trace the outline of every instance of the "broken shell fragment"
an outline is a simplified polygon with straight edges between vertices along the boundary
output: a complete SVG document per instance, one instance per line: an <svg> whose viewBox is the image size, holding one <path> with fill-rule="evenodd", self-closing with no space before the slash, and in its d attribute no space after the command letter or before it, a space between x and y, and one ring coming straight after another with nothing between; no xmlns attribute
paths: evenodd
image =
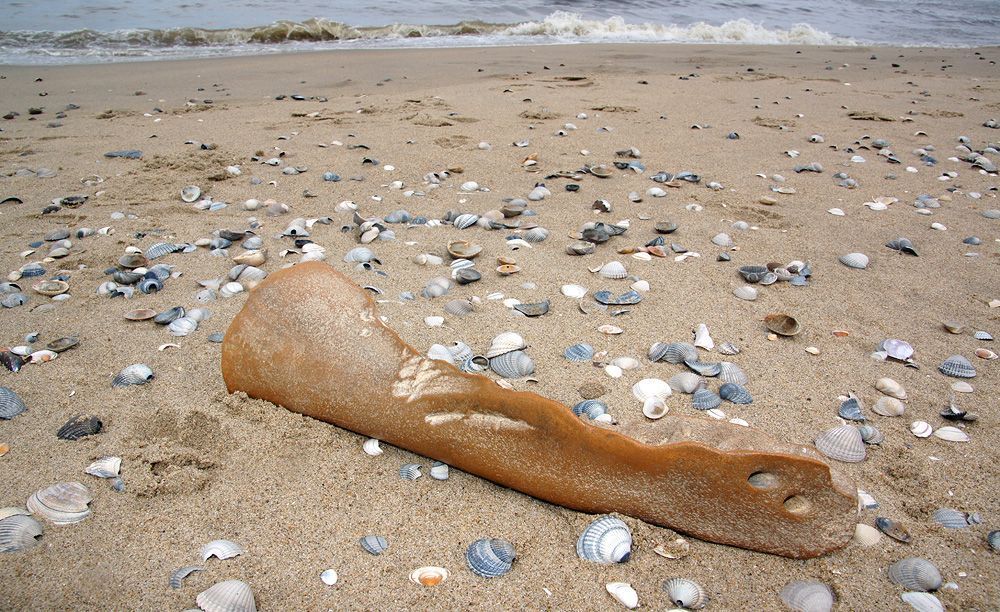
<svg viewBox="0 0 1000 612"><path fill-rule="evenodd" d="M84 471L88 474L101 478L114 478L119 476L122 459L119 457L109 456L100 458L89 465Z"/></svg>
<svg viewBox="0 0 1000 612"><path fill-rule="evenodd" d="M620 582L614 582L606 584L606 589L611 596L620 603L629 609L635 609L638 605L638 594L628 583Z"/></svg>
<svg viewBox="0 0 1000 612"><path fill-rule="evenodd" d="M891 538L903 543L909 543L912 537L906 528L900 523L889 518L883 517L878 517L875 522L878 530Z"/></svg>
<svg viewBox="0 0 1000 612"><path fill-rule="evenodd" d="M182 588L184 579L189 575L197 571L204 571L204 566L186 566L178 569L171 573L168 583L171 588L178 589Z"/></svg>
<svg viewBox="0 0 1000 612"><path fill-rule="evenodd" d="M214 556L222 561L242 554L246 551L242 546L232 541L223 539L219 539L210 542L203 546L201 550L201 556L204 562Z"/></svg>

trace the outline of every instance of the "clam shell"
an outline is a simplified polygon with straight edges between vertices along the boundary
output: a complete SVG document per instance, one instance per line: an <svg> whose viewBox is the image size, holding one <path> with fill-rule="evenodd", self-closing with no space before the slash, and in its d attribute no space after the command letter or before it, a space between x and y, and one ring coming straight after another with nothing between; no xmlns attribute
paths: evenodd
<svg viewBox="0 0 1000 612"><path fill-rule="evenodd" d="M201 195L201 190L198 186L190 185L181 189L181 197L184 202L192 203L199 199Z"/></svg>
<svg viewBox="0 0 1000 612"><path fill-rule="evenodd" d="M577 403L571 409L576 416L585 417L591 420L599 420L599 418L607 414L607 405L602 401L595 399L588 399Z"/></svg>
<svg viewBox="0 0 1000 612"><path fill-rule="evenodd" d="M174 320L169 323L168 328L171 335L178 337L182 337L187 335L196 330L198 326L198 321L190 316L185 316Z"/></svg>
<svg viewBox="0 0 1000 612"><path fill-rule="evenodd" d="M344 262L367 263L373 261L379 262L374 253L371 249L364 247L355 247L346 253L343 259Z"/></svg>
<svg viewBox="0 0 1000 612"><path fill-rule="evenodd" d="M781 313L772 313L765 316L764 323L768 330L776 334L784 336L794 336L801 332L801 326L797 320L789 315Z"/></svg>
<svg viewBox="0 0 1000 612"><path fill-rule="evenodd" d="M484 356L491 359L505 353L523 349L527 346L522 336L515 332L505 332L494 337L488 350Z"/></svg>
<svg viewBox="0 0 1000 612"><path fill-rule="evenodd" d="M203 571L205 567L199 566L186 566L178 569L171 573L168 583L171 588L178 589L182 588L184 579L189 575L197 571Z"/></svg>
<svg viewBox="0 0 1000 612"><path fill-rule="evenodd" d="M155 375L149 366L142 364L133 364L122 369L112 380L112 387L119 388L135 385L141 385L149 382L154 379Z"/></svg>
<svg viewBox="0 0 1000 612"><path fill-rule="evenodd" d="M142 321L154 318L157 314L155 310L146 308L148 309L138 309L127 312L124 316L125 320L136 321Z"/></svg>
<svg viewBox="0 0 1000 612"><path fill-rule="evenodd" d="M711 390L706 388L699 388L692 395L692 407L698 410L710 410L718 407L722 401L721 397Z"/></svg>
<svg viewBox="0 0 1000 612"><path fill-rule="evenodd" d="M363 447L363 451L370 456L376 456L381 455L384 451L380 447L380 441L374 438L370 438L364 442Z"/></svg>
<svg viewBox="0 0 1000 612"><path fill-rule="evenodd" d="M516 555L513 545L508 541L501 539L479 539L469 545L466 552L466 559L468 566L473 573L484 578L493 578L502 576L510 571L514 559Z"/></svg>
<svg viewBox="0 0 1000 612"><path fill-rule="evenodd" d="M868 256L862 253L849 253L839 257L839 261L846 266L855 269L866 269L871 261Z"/></svg>
<svg viewBox="0 0 1000 612"><path fill-rule="evenodd" d="M462 299L460 300L452 300L445 304L443 310L448 314L456 316L465 316L475 311L474 306L467 300Z"/></svg>
<svg viewBox="0 0 1000 612"><path fill-rule="evenodd" d="M876 545L881 539L881 532L874 527L864 524L857 524L853 539L858 545L866 548Z"/></svg>
<svg viewBox="0 0 1000 612"><path fill-rule="evenodd" d="M429 473L431 477L436 480L447 480L449 476L449 465L439 461L433 461Z"/></svg>
<svg viewBox="0 0 1000 612"><path fill-rule="evenodd" d="M970 378L975 377L976 371L974 367L968 359L960 355L953 355L940 364L938 368L940 372L948 376L960 378Z"/></svg>
<svg viewBox="0 0 1000 612"><path fill-rule="evenodd" d="M878 517L875 522L876 526L879 531L896 540L905 543L909 543L912 537L906 529L901 523L885 517Z"/></svg>
<svg viewBox="0 0 1000 612"><path fill-rule="evenodd" d="M0 552L14 552L33 547L38 543L38 539L43 533L43 526L35 519L30 516L19 514L4 517L0 522Z"/></svg>
<svg viewBox="0 0 1000 612"><path fill-rule="evenodd" d="M672 604L687 609L699 609L704 608L707 604L709 599L707 594L699 584L691 580L682 578L674 578L665 581L662 586Z"/></svg>
<svg viewBox="0 0 1000 612"><path fill-rule="evenodd" d="M33 493L27 500L27 509L36 515L40 515L56 524L72 524L83 520L91 513L88 505L93 499L87 487L78 482L67 482L56 484Z"/></svg>
<svg viewBox="0 0 1000 612"><path fill-rule="evenodd" d="M410 573L409 577L412 582L425 586L435 586L445 581L449 576L449 572L446 568L433 566L425 566L414 570Z"/></svg>
<svg viewBox="0 0 1000 612"><path fill-rule="evenodd" d="M521 378L529 375L534 372L535 366L531 358L525 352L516 349L515 351L507 352L490 359L490 368L496 373L504 378Z"/></svg>
<svg viewBox="0 0 1000 612"><path fill-rule="evenodd" d="M587 293L587 289L580 285L568 284L566 285L562 285L561 292L564 296L576 299L584 297Z"/></svg>
<svg viewBox="0 0 1000 612"><path fill-rule="evenodd" d="M523 239L530 243L539 243L547 239L550 234L548 229L540 227L536 227L524 232Z"/></svg>
<svg viewBox="0 0 1000 612"><path fill-rule="evenodd" d="M780 598L790 609L799 612L828 612L832 609L834 602L833 592L826 584L816 581L807 580L805 581L795 581L787 584L780 592Z"/></svg>
<svg viewBox="0 0 1000 612"><path fill-rule="evenodd" d="M223 560L235 557L244 553L245 549L241 546L233 541L223 539L219 539L210 542L203 546L201 550L201 556L204 562L214 556L219 559Z"/></svg>
<svg viewBox="0 0 1000 612"><path fill-rule="evenodd" d="M719 233L712 237L711 242L717 246L725 248L733 247L734 243L731 237L726 233Z"/></svg>
<svg viewBox="0 0 1000 612"><path fill-rule="evenodd" d="M880 378L875 385L879 391L888 396L902 400L907 399L907 395L905 389L896 381L890 378Z"/></svg>
<svg viewBox="0 0 1000 612"><path fill-rule="evenodd" d="M704 385L704 381L698 374L691 372L681 372L670 378L667 382L671 389L682 393L691 394Z"/></svg>
<svg viewBox="0 0 1000 612"><path fill-rule="evenodd" d="M400 478L407 480L414 481L423 475L420 472L421 465L409 463L402 466L399 471Z"/></svg>
<svg viewBox="0 0 1000 612"><path fill-rule="evenodd" d="M100 458L89 465L84 471L88 474L101 478L114 478L119 476L122 459L119 457L109 456Z"/></svg>
<svg viewBox="0 0 1000 612"><path fill-rule="evenodd" d="M830 429L820 434L815 441L816 448L827 457L840 461L853 463L863 461L866 457L866 448L860 433L856 427L849 425L842 425Z"/></svg>
<svg viewBox="0 0 1000 612"><path fill-rule="evenodd" d="M528 317L537 317L545 314L549 311L550 305L550 300L546 300L536 303L520 303L514 305L514 309Z"/></svg>
<svg viewBox="0 0 1000 612"><path fill-rule="evenodd" d="M621 520L611 516L602 516L588 525L578 539L576 546L576 552L581 559L603 564L622 563L630 559L632 543L632 535L627 525Z"/></svg>
<svg viewBox="0 0 1000 612"><path fill-rule="evenodd" d="M737 364L724 361L718 363L719 371L717 375L718 379L724 383L730 383L740 385L746 385L749 381L748 377L742 369Z"/></svg>
<svg viewBox="0 0 1000 612"><path fill-rule="evenodd" d="M722 399L729 401L735 404L751 404L753 400L752 396L748 390L741 385L734 383L726 383L720 386L719 395Z"/></svg>
<svg viewBox="0 0 1000 612"><path fill-rule="evenodd" d="M889 417L900 416L905 412L905 406L902 401L894 397L887 397L881 397L874 405L872 409L874 412L880 415Z"/></svg>
<svg viewBox="0 0 1000 612"><path fill-rule="evenodd" d="M376 556L381 554L388 549L388 542L383 536L375 535L368 535L359 539L360 546L367 552Z"/></svg>
<svg viewBox="0 0 1000 612"><path fill-rule="evenodd" d="M182 306L177 306L155 315L153 318L154 323L161 325L167 325L173 321L186 315L185 310Z"/></svg>
<svg viewBox="0 0 1000 612"><path fill-rule="evenodd" d="M137 285L137 287L141 293L146 294L155 293L163 288L163 281L162 281L154 276L145 276Z"/></svg>
<svg viewBox="0 0 1000 612"><path fill-rule="evenodd" d="M437 277L430 280L425 286L422 292L423 297L430 298L440 297L448 293L453 285L451 280L444 277Z"/></svg>
<svg viewBox="0 0 1000 612"><path fill-rule="evenodd" d="M447 246L447 249L450 255L454 258L458 258L473 259L481 253L483 247L464 240L450 241Z"/></svg>
<svg viewBox="0 0 1000 612"><path fill-rule="evenodd" d="M58 430L56 435L61 439L73 441L100 432L102 427L102 421L98 417L91 415L77 415L72 417Z"/></svg>
<svg viewBox="0 0 1000 612"><path fill-rule="evenodd" d="M642 411L647 418L655 420L661 418L666 415L669 410L664 400L658 397L652 397L644 400Z"/></svg>
<svg viewBox="0 0 1000 612"><path fill-rule="evenodd" d="M621 262L615 261L610 261L601 266L598 272L602 277L613 279L621 279L626 278L627 274L625 267Z"/></svg>
<svg viewBox="0 0 1000 612"><path fill-rule="evenodd" d="M966 513L950 508L942 508L935 511L933 515L933 520L942 526L949 529L963 529L971 526Z"/></svg>
<svg viewBox="0 0 1000 612"><path fill-rule="evenodd" d="M0 419L8 420L24 412L27 408L23 401L15 391L7 387L0 387Z"/></svg>
<svg viewBox="0 0 1000 612"><path fill-rule="evenodd" d="M872 445L876 445L881 444L884 440L884 435L875 427L871 425L861 425L858 429L865 444Z"/></svg>
<svg viewBox="0 0 1000 612"><path fill-rule="evenodd" d="M69 290L69 285L66 281L50 279L52 280L44 280L37 283L32 286L33 290L39 294L52 297L65 293Z"/></svg>
<svg viewBox="0 0 1000 612"><path fill-rule="evenodd" d="M651 378L641 380L633 385L632 390L633 396L641 402L645 402L649 399L656 398L664 400L671 395L671 388L669 384L663 380Z"/></svg>
<svg viewBox="0 0 1000 612"><path fill-rule="evenodd" d="M917 557L909 557L901 560L889 566L887 574L892 582L900 585L909 590L923 592L937 590L942 584L942 578L938 570L930 561Z"/></svg>
<svg viewBox="0 0 1000 612"><path fill-rule="evenodd" d="M953 426L943 426L934 431L933 435L938 438L946 441L957 442L968 442L970 439L969 435L965 432Z"/></svg>
<svg viewBox="0 0 1000 612"><path fill-rule="evenodd" d="M122 268L133 269L146 266L148 262L146 258L140 253L127 253L119 258L118 263Z"/></svg>
<svg viewBox="0 0 1000 612"><path fill-rule="evenodd" d="M930 593L920 592L907 592L900 595L902 600L918 612L945 612L945 608L938 598Z"/></svg>
<svg viewBox="0 0 1000 612"><path fill-rule="evenodd" d="M594 348L590 345L586 343L579 343L569 346L564 352L564 357L568 360L576 362L585 362L590 360L594 355Z"/></svg>
<svg viewBox="0 0 1000 612"><path fill-rule="evenodd" d="M614 582L606 584L606 589L611 596L620 603L629 609L635 609L638 605L638 594L628 583L620 582Z"/></svg>
<svg viewBox="0 0 1000 612"><path fill-rule="evenodd" d="M239 580L227 580L216 584L199 594L196 599L197 605L206 612L253 612L257 610L253 593L249 585Z"/></svg>
<svg viewBox="0 0 1000 612"><path fill-rule="evenodd" d="M917 421L911 422L910 429L911 433L917 437L922 438L928 438L932 433L933 429L931 425L923 421Z"/></svg>
<svg viewBox="0 0 1000 612"><path fill-rule="evenodd" d="M251 266L259 266L265 263L267 259L266 251L258 250L248 250L232 258L235 264L245 264Z"/></svg>

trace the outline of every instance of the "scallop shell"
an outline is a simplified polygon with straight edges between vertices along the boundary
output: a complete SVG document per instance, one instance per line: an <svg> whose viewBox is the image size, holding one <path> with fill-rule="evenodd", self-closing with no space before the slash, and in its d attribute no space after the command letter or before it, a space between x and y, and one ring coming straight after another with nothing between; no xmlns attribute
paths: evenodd
<svg viewBox="0 0 1000 612"><path fill-rule="evenodd" d="M38 543L38 539L43 533L43 526L32 517L20 514L16 514L0 520L0 552L14 552L33 547Z"/></svg>
<svg viewBox="0 0 1000 612"><path fill-rule="evenodd" d="M611 516L604 516L594 521L587 526L579 538L576 545L576 552L581 559L603 564L622 563L630 559L632 543L632 535L627 525L621 520Z"/></svg>
<svg viewBox="0 0 1000 612"><path fill-rule="evenodd" d="M795 318L789 315L781 313L772 313L765 316L764 323L768 330L776 334L784 336L794 336L801 332L801 326Z"/></svg>
<svg viewBox="0 0 1000 612"><path fill-rule="evenodd" d="M746 385L749 381L748 377L742 369L737 364L724 361L719 363L719 371L717 375L718 379L725 383L730 383L740 385Z"/></svg>
<svg viewBox="0 0 1000 612"><path fill-rule="evenodd" d="M399 474L402 479L407 480L414 481L423 475L420 473L421 465L409 463L403 465L399 470Z"/></svg>
<svg viewBox="0 0 1000 612"><path fill-rule="evenodd" d="M868 256L862 253L849 253L839 257L839 261L846 266L856 269L866 269L871 261Z"/></svg>
<svg viewBox="0 0 1000 612"><path fill-rule="evenodd" d="M902 600L918 612L945 612L945 608L938 598L930 593L920 592L907 592L900 595Z"/></svg>
<svg viewBox="0 0 1000 612"><path fill-rule="evenodd" d="M692 396L692 407L698 410L710 410L718 407L722 401L721 397L711 390L706 388L700 388L695 391Z"/></svg>
<svg viewBox="0 0 1000 612"><path fill-rule="evenodd" d="M384 451L380 447L380 441L373 438L369 438L363 445L363 451L370 456L376 456L381 455Z"/></svg>
<svg viewBox="0 0 1000 612"><path fill-rule="evenodd" d="M932 433L933 429L931 425L923 421L917 421L911 422L910 429L911 433L917 437L922 438L928 438Z"/></svg>
<svg viewBox="0 0 1000 612"><path fill-rule="evenodd" d="M962 378L970 378L975 377L976 371L974 367L968 359L960 355L953 355L940 364L938 368L940 372L948 376Z"/></svg>
<svg viewBox="0 0 1000 612"><path fill-rule="evenodd" d="M199 571L203 571L205 567L199 566L186 566L178 569L171 573L168 583L171 588L178 589L182 588L184 579L192 573Z"/></svg>
<svg viewBox="0 0 1000 612"><path fill-rule="evenodd" d="M963 529L971 526L967 514L951 508L942 508L935 511L933 515L933 520L942 526L949 529Z"/></svg>
<svg viewBox="0 0 1000 612"><path fill-rule="evenodd" d="M388 549L388 542L383 536L373 535L368 535L359 539L360 546L367 552L376 556L381 554Z"/></svg>
<svg viewBox="0 0 1000 612"><path fill-rule="evenodd" d="M142 364L133 364L122 369L112 380L112 387L119 388L126 387L132 385L140 385L145 384L154 379L155 375L149 366Z"/></svg>
<svg viewBox="0 0 1000 612"><path fill-rule="evenodd" d="M881 532L874 527L864 524L857 524L853 539L858 545L866 548L876 545L881 539Z"/></svg>
<svg viewBox="0 0 1000 612"><path fill-rule="evenodd" d="M682 578L674 578L668 580L663 583L662 588L666 592L671 603L677 606L689 609L699 609L704 608L707 604L709 599L707 594L699 584L691 580Z"/></svg>
<svg viewBox="0 0 1000 612"><path fill-rule="evenodd" d="M535 366L531 358L525 352L516 349L515 351L507 352L490 359L490 368L496 373L504 378L521 378L529 375L534 372Z"/></svg>
<svg viewBox="0 0 1000 612"><path fill-rule="evenodd" d="M219 559L223 560L235 557L244 553L245 549L241 546L233 541L223 539L219 539L210 542L203 546L201 550L201 556L204 562L214 556Z"/></svg>
<svg viewBox="0 0 1000 612"><path fill-rule="evenodd" d="M91 415L77 415L72 417L58 430L56 435L61 439L73 441L100 432L102 427L102 422L98 417Z"/></svg>
<svg viewBox="0 0 1000 612"><path fill-rule="evenodd" d="M832 609L834 602L833 592L826 584L816 581L807 580L805 581L795 581L787 584L780 592L780 598L790 609L799 612L828 612Z"/></svg>
<svg viewBox="0 0 1000 612"><path fill-rule="evenodd" d="M607 415L607 405L602 401L595 399L587 399L575 404L571 409L574 414L581 417L585 416L591 420L606 420L600 418Z"/></svg>
<svg viewBox="0 0 1000 612"><path fill-rule="evenodd" d="M635 609L638 605L638 594L628 583L620 582L614 582L606 584L606 589L611 596L620 603L629 609Z"/></svg>
<svg viewBox="0 0 1000 612"><path fill-rule="evenodd" d="M199 594L196 599L197 605L206 612L253 612L257 610L253 593L249 585L239 580L227 580L216 584Z"/></svg>
<svg viewBox="0 0 1000 612"><path fill-rule="evenodd" d="M491 359L500 355L506 353L523 349L527 346L522 336L514 332L504 332L495 337L485 355L486 357Z"/></svg>
<svg viewBox="0 0 1000 612"><path fill-rule="evenodd" d="M564 352L564 357L570 361L579 362L585 362L590 360L594 355L594 348L590 345L586 343L579 343L569 346Z"/></svg>
<svg viewBox="0 0 1000 612"><path fill-rule="evenodd" d="M7 387L0 387L0 419L8 420L24 412L27 408L22 399L11 389Z"/></svg>
<svg viewBox="0 0 1000 612"><path fill-rule="evenodd" d="M625 267L621 262L615 261L611 261L601 266L598 272L602 277L613 279L621 279L626 278L627 274Z"/></svg>
<svg viewBox="0 0 1000 612"><path fill-rule="evenodd" d="M181 194L182 200L187 203L192 203L199 199L201 195L201 190L198 186L192 185L182 187Z"/></svg>
<svg viewBox="0 0 1000 612"><path fill-rule="evenodd" d="M849 425L842 425L830 429L819 435L815 441L816 448L826 456L839 461L854 463L863 461L866 457L866 448L860 433L856 427Z"/></svg>
<svg viewBox="0 0 1000 612"><path fill-rule="evenodd" d="M704 385L704 380L698 375L692 372L681 372L670 378L667 382L671 389L682 393L691 394Z"/></svg>
<svg viewBox="0 0 1000 612"><path fill-rule="evenodd" d="M726 383L720 386L719 395L722 399L729 401L735 404L751 404L753 400L752 396L748 390L741 385L734 383Z"/></svg>
<svg viewBox="0 0 1000 612"><path fill-rule="evenodd" d="M435 586L445 581L449 576L449 572L446 568L434 566L425 566L414 570L410 573L409 577L412 582L425 586Z"/></svg>
<svg viewBox="0 0 1000 612"><path fill-rule="evenodd" d="M466 552L466 559L468 566L473 573L484 578L492 578L499 577L509 572L516 554L513 545L508 541L501 539L479 539L469 545Z"/></svg>
<svg viewBox="0 0 1000 612"><path fill-rule="evenodd" d="M890 397L886 396L879 399L874 405L872 409L874 412L882 416L893 417L902 415L905 411L905 406L902 401L894 397Z"/></svg>
<svg viewBox="0 0 1000 612"><path fill-rule="evenodd" d="M641 380L633 385L632 390L633 396L641 402L645 402L649 399L656 398L664 400L671 395L671 388L669 384L663 380L651 378Z"/></svg>
<svg viewBox="0 0 1000 612"><path fill-rule="evenodd" d="M954 426L945 426L939 428L933 432L934 436L940 439L953 442L967 442L971 439L968 434Z"/></svg>
<svg viewBox="0 0 1000 612"><path fill-rule="evenodd" d="M71 524L84 520L91 512L88 505L93 499L87 487L78 482L67 482L56 484L36 492L28 498L26 508L34 514L43 516L55 524Z"/></svg>
<svg viewBox="0 0 1000 612"><path fill-rule="evenodd" d="M114 478L119 476L122 459L119 457L109 456L100 458L89 465L84 471L88 474L101 478Z"/></svg>
<svg viewBox="0 0 1000 612"><path fill-rule="evenodd" d="M875 385L879 391L888 396L902 400L907 399L907 395L905 389L896 381L890 378L880 378Z"/></svg>
<svg viewBox="0 0 1000 612"><path fill-rule="evenodd" d="M923 592L937 590L942 584L942 578L938 570L930 561L917 557L909 557L901 560L889 566L887 574L892 582L900 585L909 590Z"/></svg>

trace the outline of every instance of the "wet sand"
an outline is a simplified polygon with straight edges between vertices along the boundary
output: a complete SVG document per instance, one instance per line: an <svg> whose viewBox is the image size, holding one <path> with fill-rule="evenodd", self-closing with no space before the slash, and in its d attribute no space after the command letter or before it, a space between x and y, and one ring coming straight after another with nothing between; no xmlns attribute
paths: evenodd
<svg viewBox="0 0 1000 612"><path fill-rule="evenodd" d="M613 609L606 582L632 583L644 608L671 607L660 586L667 577L690 577L708 590L714 610L782 609L778 593L789 580L816 579L834 588L838 610L907 609L885 568L910 555L932 560L951 587L936 593L948 610L989 610L1000 606L1000 576L985 534L999 528L997 363L975 357L975 329L1000 336L998 245L1000 222L981 213L996 208L998 179L952 158L961 135L978 151L1000 139L984 122L1000 118L999 50L602 45L496 49L373 51L74 67L0 67L0 111L20 114L0 123L0 198L19 196L24 204L0 204L0 270L6 273L43 258L49 247L21 256L50 229L112 226L115 234L74 239L68 256L43 266L70 274L70 300L51 304L21 279L29 303L0 311L0 346L20 346L29 332L40 332L36 346L73 334L81 344L48 363L0 373L0 384L20 393L29 411L0 424L2 506L22 506L32 492L57 482L82 481L94 494L91 517L68 527L48 523L37 547L2 556L0 607L7 609L186 609L210 585L233 577L250 583L259 609L452 609L456 608ZM864 524L884 515L904 522L914 536L909 546L888 539L803 562L692 540L688 557L668 561L652 551L676 534L626 517L636 539L631 561L601 567L576 558L574 542L591 517L543 503L453 469L448 481L399 479L400 465L431 461L388 446L378 458L362 453L362 437L225 390L211 333L224 331L246 296L197 303L198 280L223 278L234 263L203 248L162 258L182 273L156 294L112 299L95 292L126 247L207 239L217 229L245 230L252 215L260 222L271 272L298 259L280 233L293 217L334 219L312 227L311 239L326 248L330 265L384 292L380 314L418 350L461 340L483 353L494 335L511 329L525 336L538 380L510 382L572 406L584 383L599 382L621 432L646 421L629 388L641 378L669 378L683 368L645 359L654 341L691 341L694 326L707 323L716 342L735 342L740 355L704 354L705 361L732 360L746 370L754 404L720 408L777 438L804 445L837 423L838 395L856 392L886 440L858 464L831 463L881 504L859 515ZM337 204L353 200L365 217L402 209L434 219L450 210L479 213L500 207L502 198L525 197L538 181L553 194L532 206L549 240L513 253L504 245L510 231L394 226L396 241L374 243L385 277L341 261L357 242ZM908 427L916 419L941 427L953 383L935 367L953 353L967 356L978 370L972 394L954 394L958 405L979 415L965 444L913 437ZM399 301L448 269L412 263L418 253L444 254L447 241L462 238L483 245L481 280L435 300ZM627 315L585 314L558 290L563 283L626 292L629 282L600 279L587 269L616 258L652 289ZM809 261L814 273L807 287L767 285L753 303L735 299L739 265ZM498 580L479 579L465 568L464 548L479 537L505 537L518 551L513 571ZM135 308L165 309L207 307L214 315L189 336L176 338L152 322L127 322L122 315ZM586 176L575 194L547 174L615 160L615 150L638 147L647 172L616 171L609 180ZM652 240L654 222L670 219L680 228L668 238L702 257L640 261L615 251ZM561 352L580 341L643 364L616 380L588 364L568 364ZM584 222L627 220L630 229L582 258L563 252ZM894 419L872 413L880 377L893 377L908 393L906 414ZM696 172L702 179L633 204L625 196L657 186L648 178L660 170ZM56 439L55 430L78 412L100 415L105 431L74 442ZM903 338L915 346L919 370L869 357L885 338ZM123 493L82 470L104 454L122 456ZM775 311L792 313L805 327L796 338L769 340L761 319ZM113 390L110 378L131 363L149 363L157 378L145 386ZM486 296L496 291L525 302L553 300L549 314L528 320ZM982 525L946 531L930 517L941 506L982 514ZM200 563L200 547L218 537L238 541L247 551L237 558ZM422 564L448 567L451 579L434 589L411 584L406 575ZM191 183L229 206L219 212L197 211L178 196ZM277 217L239 207L248 198L286 203L292 212ZM448 299L481 297L476 313L460 318L442 312ZM390 550L374 558L356 543L366 533L386 536ZM89 194L81 207L41 214L52 198ZM176 590L166 585L170 571L191 564L205 565ZM872 258L868 270L850 270L836 259L855 250ZM523 271L504 278L493 271L497 256L515 257ZM725 263L710 238L728 232L738 248ZM884 243L902 235L914 241L919 258L889 250ZM920 193L937 197L941 206L923 217L912 204ZM421 177L456 166L463 169L432 190ZM695 415L687 395L667 399L672 414ZM884 138L902 164L889 164L871 145ZM882 212L862 206L881 195L899 199ZM141 160L104 158L104 152L141 149ZM925 166L913 150L930 145L938 165ZM329 567L341 576L333 588L318 578ZM54 169L52 179L16 173L25 169ZM476 181L489 192L461 193L463 181ZM858 181L855 190L837 185L837 171ZM612 202L610 214L591 210L596 198ZM610 337L596 330L608 322L626 331ZM949 334L942 320L962 322L964 334ZM814 162L824 171L796 173L793 166ZM429 315L445 315L445 327L426 327ZM302 175L282 175L285 166L308 167ZM279 168L250 161L280 156ZM339 183L322 181L325 170L344 177ZM795 194L773 193L771 185L794 187Z"/></svg>

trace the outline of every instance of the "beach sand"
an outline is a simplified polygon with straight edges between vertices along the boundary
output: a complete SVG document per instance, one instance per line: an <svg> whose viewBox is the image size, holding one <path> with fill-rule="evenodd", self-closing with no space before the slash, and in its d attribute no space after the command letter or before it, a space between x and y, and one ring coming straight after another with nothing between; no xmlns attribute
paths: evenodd
<svg viewBox="0 0 1000 612"><path fill-rule="evenodd" d="M82 481L94 495L89 519L66 527L48 523L37 547L1 557L0 609L186 609L210 585L231 578L250 583L259 609L616 609L605 583L630 582L644 609L672 607L660 585L671 576L692 578L708 590L712 610L782 609L778 593L790 580L817 579L834 588L837 610L907 609L885 569L900 558L919 556L934 562L949 586L936 594L949 611L1000 608L1000 558L986 546L986 533L1000 528L998 362L976 358L973 329L999 335L999 223L980 214L997 207L997 177L949 159L963 134L978 151L1000 136L982 123L1000 115L999 49L821 48L671 45L580 45L479 49L331 52L250 58L59 67L0 67L0 111L20 114L0 123L0 197L19 196L25 203L0 205L0 268L6 273L45 256L48 247L20 255L51 229L113 226L114 234L74 239L69 255L44 267L69 273L72 299L50 306L21 279L29 304L0 311L0 344L15 346L37 330L40 346L61 336L78 335L81 344L47 363L0 375L28 404L28 412L0 424L0 440L11 448L0 460L1 506L20 506L36 490L64 481ZM804 445L837 423L838 395L856 392L886 440L860 464L831 463L881 504L858 518L870 526L878 515L902 521L914 536L909 546L888 539L803 562L695 540L684 559L666 560L652 551L676 534L626 517L636 540L630 561L605 567L578 559L573 546L591 516L553 506L453 469L447 482L428 478L429 459L387 446L377 458L362 453L363 437L243 395L227 395L211 333L225 331L246 295L204 303L214 315L188 337L175 338L151 322L127 322L122 314L136 308L196 307L197 280L223 278L233 263L204 249L162 258L182 273L157 294L112 299L95 292L126 247L207 239L217 229L245 230L252 215L260 221L271 272L297 260L281 232L293 217L334 219L310 230L334 267L385 292L379 314L417 350L461 340L483 353L494 335L512 329L525 337L538 381L511 383L573 406L584 383L600 382L620 432L645 420L629 388L641 378L668 378L683 368L645 359L654 341L691 341L694 326L707 323L716 342L732 341L739 355L704 354L704 361L733 360L748 373L754 404L720 408L777 438ZM366 217L401 209L434 219L451 210L482 213L530 191L544 181L553 195L531 205L550 239L512 254L503 241L510 231L393 226L397 240L373 244L386 275L356 270L341 257L358 243L335 206L350 199ZM953 353L967 356L978 370L972 394L954 394L958 405L979 415L966 444L914 437L908 427L914 419L941 426L953 383L935 367ZM624 293L629 282L603 280L586 269L617 258L652 289L627 315L585 314L559 290L567 282ZM420 252L444 254L447 241L462 238L483 245L481 282L456 288L445 298L399 301L448 269L410 262ZM811 261L809 286L767 285L753 303L735 299L739 265ZM465 568L465 547L480 537L506 538L518 550L513 572L487 581ZM638 147L647 172L616 171L609 180L586 176L575 194L547 174L615 160L615 150ZM670 219L681 227L667 239L701 254L700 258L637 260L615 250L651 240L654 222ZM630 219L630 230L582 258L563 252L584 221ZM616 381L595 366L564 361L563 349L580 341L643 363ZM872 413L880 377L892 377L908 391L906 414L892 419ZM696 172L703 180L630 204L625 195L657 186L648 178L659 170ZM915 347L919 370L869 358L885 338L903 338ZM56 439L56 429L79 412L101 416L104 431L74 442ZM483 298L476 312L432 329L423 323L451 298ZM123 493L82 470L105 454L122 456ZM761 319L770 312L790 312L805 326L797 337L769 340ZM157 378L145 386L112 389L111 376L133 362L150 364ZM525 302L552 300L550 313L530 320L485 297L495 291ZM982 525L945 530L930 517L941 506L982 514ZM199 549L219 537L239 542L247 551L234 559L200 562ZM190 183L230 206L218 212L196 211L178 195ZM408 572L425 564L450 568L451 578L433 589L412 584ZM277 218L239 208L249 198L287 203L292 212ZM357 545L366 533L386 536L390 549L376 558ZM81 207L40 214L53 198L89 194ZM857 250L872 257L868 270L848 269L837 257ZM514 256L523 271L507 278L493 272L497 256ZM724 263L710 238L727 231L738 247ZM174 568L203 564L177 591L166 584ZM925 192L941 200L931 217L917 214L912 202ZM900 235L914 240L919 259L882 246ZM695 415L688 396L674 394L667 402L672 414ZM430 190L421 177L455 166L464 169ZM759 174L784 176L796 194L776 194ZM397 469L409 462L424 464L424 478L404 482ZM903 164L889 164L871 145L885 138ZM104 152L139 148L142 160L107 159ZM880 195L900 200L881 212L862 206ZM913 150L930 145L938 165L924 166ZM843 171L860 183L856 190L838 186L832 174ZM822 163L823 173L794 173L795 164ZM57 172L52 179L14 173L44 167ZM489 192L460 193L463 181L476 181ZM335 568L340 582L328 588L318 576ZM945 332L943 319L965 324L962 335ZM283 153L281 168L251 162ZM596 331L607 322L626 330L614 337ZM612 213L595 213L593 201L610 200ZM295 177L280 173L285 165L309 168ZM344 181L323 182L323 171L335 171ZM887 120L852 120L856 110ZM980 247L961 243L971 234L982 238Z"/></svg>

